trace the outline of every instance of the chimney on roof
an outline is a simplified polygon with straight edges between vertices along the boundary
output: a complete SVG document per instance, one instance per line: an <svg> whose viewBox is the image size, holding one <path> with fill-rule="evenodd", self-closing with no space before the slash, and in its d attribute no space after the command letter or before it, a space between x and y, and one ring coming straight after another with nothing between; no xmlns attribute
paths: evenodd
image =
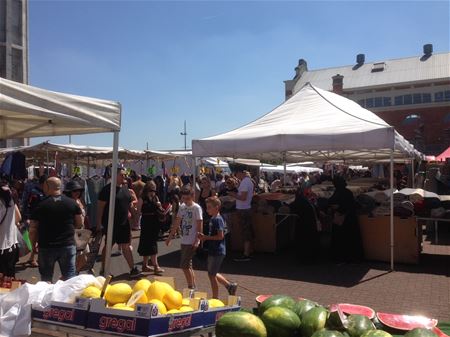
<svg viewBox="0 0 450 337"><path fill-rule="evenodd" d="M429 57L430 56L432 55L433 49L433 45L431 44L425 44L423 47L423 51L424 55Z"/></svg>
<svg viewBox="0 0 450 337"><path fill-rule="evenodd" d="M358 54L356 57L356 61L357 65L361 65L364 64L365 60L365 54Z"/></svg>
<svg viewBox="0 0 450 337"><path fill-rule="evenodd" d="M307 65L307 64L306 60L302 59L299 59L298 64L298 65L295 69L296 74L295 75L294 80L298 80L302 75L304 72L308 70Z"/></svg>
<svg viewBox="0 0 450 337"><path fill-rule="evenodd" d="M343 80L344 76L339 74L338 74L332 77L332 83L333 87L332 91L337 94L342 94L343 90Z"/></svg>

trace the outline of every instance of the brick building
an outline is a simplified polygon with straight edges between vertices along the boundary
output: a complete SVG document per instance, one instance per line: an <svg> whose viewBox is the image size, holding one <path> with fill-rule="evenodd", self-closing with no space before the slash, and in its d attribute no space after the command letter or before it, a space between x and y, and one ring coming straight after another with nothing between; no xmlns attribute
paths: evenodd
<svg viewBox="0 0 450 337"><path fill-rule="evenodd" d="M372 111L382 118L424 153L432 155L438 154L450 146L450 53L438 53L434 54L432 45L428 44L423 46L423 54L418 56L405 58L366 63L364 54L357 55L355 65L313 70L308 70L307 62L301 59L295 69L296 73L294 79L285 81L285 95L287 99L298 91L307 82L325 90L333 91L357 102L362 106Z"/></svg>

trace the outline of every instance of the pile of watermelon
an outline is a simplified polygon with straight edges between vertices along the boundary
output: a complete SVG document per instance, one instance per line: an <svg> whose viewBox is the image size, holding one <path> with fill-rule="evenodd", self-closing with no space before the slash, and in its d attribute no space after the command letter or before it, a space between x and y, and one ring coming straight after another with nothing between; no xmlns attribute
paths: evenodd
<svg viewBox="0 0 450 337"><path fill-rule="evenodd" d="M378 313L368 307L346 304L331 305L327 308L307 299L295 300L287 295L273 295L266 298L251 312L247 310L227 313L218 320L215 333L217 337L393 337L393 334L408 337L442 337L447 336L436 328L437 321L421 317Z"/></svg>

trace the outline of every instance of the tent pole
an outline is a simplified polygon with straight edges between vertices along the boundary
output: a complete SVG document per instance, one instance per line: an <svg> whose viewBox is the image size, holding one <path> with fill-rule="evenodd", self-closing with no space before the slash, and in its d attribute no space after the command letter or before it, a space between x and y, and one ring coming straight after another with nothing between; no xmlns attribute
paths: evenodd
<svg viewBox="0 0 450 337"><path fill-rule="evenodd" d="M47 148L46 153L46 159L47 173L47 177L51 176L50 175L49 164L49 153Z"/></svg>
<svg viewBox="0 0 450 337"><path fill-rule="evenodd" d="M192 164L193 171L192 169L193 175L193 184L192 189L193 187L194 200L196 200L196 158L194 155L192 158L193 163Z"/></svg>
<svg viewBox="0 0 450 337"><path fill-rule="evenodd" d="M393 151L392 149L390 156L390 187L391 191L390 200L390 258L391 270L394 271L394 194L394 166Z"/></svg>
<svg viewBox="0 0 450 337"><path fill-rule="evenodd" d="M415 169L414 164L415 166L415 161L413 157L411 160L411 167L412 183L412 188L415 188Z"/></svg>
<svg viewBox="0 0 450 337"><path fill-rule="evenodd" d="M105 275L110 275L110 269L112 241L113 230L114 220L115 204L116 194L116 188L115 188L117 180L118 154L119 134L118 130L113 133L113 153L111 175L111 185L109 205L108 224L106 240L105 245L105 269L104 271Z"/></svg>
<svg viewBox="0 0 450 337"><path fill-rule="evenodd" d="M286 168L286 154L284 151L283 156L283 169L284 173L283 180L283 186L286 186L287 179L286 174L287 169Z"/></svg>

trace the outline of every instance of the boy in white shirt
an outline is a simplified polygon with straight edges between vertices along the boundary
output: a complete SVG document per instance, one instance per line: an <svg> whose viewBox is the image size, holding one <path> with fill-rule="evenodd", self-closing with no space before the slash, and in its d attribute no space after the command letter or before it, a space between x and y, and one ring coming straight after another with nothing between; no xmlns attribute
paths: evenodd
<svg viewBox="0 0 450 337"><path fill-rule="evenodd" d="M179 228L181 228L181 250L180 267L183 271L189 288L196 289L195 276L192 263L192 259L200 243L196 233L203 232L203 226L202 209L198 204L194 202L194 196L192 190L185 188L180 191L182 204L176 217L175 223L172 227L168 237L166 240L166 245L169 245L172 239Z"/></svg>

